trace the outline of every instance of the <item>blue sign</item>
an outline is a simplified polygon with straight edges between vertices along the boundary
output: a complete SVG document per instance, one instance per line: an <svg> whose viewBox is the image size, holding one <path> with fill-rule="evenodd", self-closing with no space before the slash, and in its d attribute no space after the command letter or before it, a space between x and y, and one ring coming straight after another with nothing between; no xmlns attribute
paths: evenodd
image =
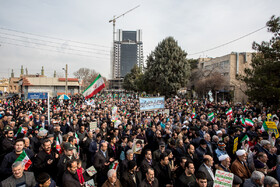
<svg viewBox="0 0 280 187"><path fill-rule="evenodd" d="M164 109L165 107L164 108L165 98L163 97L157 97L145 98L141 98L140 96L140 111L147 111L160 109Z"/></svg>
<svg viewBox="0 0 280 187"><path fill-rule="evenodd" d="M47 99L48 97L48 93L46 92L34 92L32 93L28 93L28 99Z"/></svg>

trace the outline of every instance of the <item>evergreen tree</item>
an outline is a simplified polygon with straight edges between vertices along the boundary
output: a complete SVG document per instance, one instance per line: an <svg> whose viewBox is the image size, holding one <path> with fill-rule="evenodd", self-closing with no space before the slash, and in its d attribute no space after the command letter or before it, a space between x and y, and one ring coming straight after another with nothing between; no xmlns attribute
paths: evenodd
<svg viewBox="0 0 280 187"><path fill-rule="evenodd" d="M142 86L142 82L143 74L141 68L140 68L136 65L130 70L132 71L125 76L123 85L124 89L133 91L137 91L136 92L141 90Z"/></svg>
<svg viewBox="0 0 280 187"><path fill-rule="evenodd" d="M147 61L147 66L145 70L144 77L144 82L145 90L150 93L155 93L153 94L160 93L161 95L170 96L176 94L178 90L182 87L186 87L190 74L190 66L186 58L187 53L181 49L178 45L177 41L172 37L168 37L160 42L153 52L148 56Z"/></svg>
<svg viewBox="0 0 280 187"><path fill-rule="evenodd" d="M264 41L260 44L253 42L253 48L257 52L253 54L252 63L252 68L245 69L245 76L241 78L246 84L248 88L246 93L252 101L262 102L264 104L269 106L270 105L279 106L280 102L280 18L278 17L272 16L270 20L267 22L268 32L273 33L273 37L267 42Z"/></svg>

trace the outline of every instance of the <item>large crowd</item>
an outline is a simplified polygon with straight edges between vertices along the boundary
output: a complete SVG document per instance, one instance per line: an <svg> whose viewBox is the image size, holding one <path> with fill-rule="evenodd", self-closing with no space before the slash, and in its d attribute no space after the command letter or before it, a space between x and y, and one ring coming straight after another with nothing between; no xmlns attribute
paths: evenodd
<svg viewBox="0 0 280 187"><path fill-rule="evenodd" d="M47 100L23 100L17 97L0 100L0 134L1 138L0 153L0 176L1 186L22 187L34 186L45 187L51 186L72 187L80 186L117 187L154 187L175 186L200 187L213 186L215 182L215 174L217 170L233 173L232 186L257 187L279 187L280 175L279 157L280 149L280 140L278 131L268 131L262 126L266 122L274 122L279 127L280 110L248 103L245 105L229 103L225 101L220 103L212 103L206 100L191 100L183 97L165 98L165 109L146 111L140 111L139 95L124 93L99 93L90 99L86 100L80 95L73 96L70 100L51 99L49 113Z"/></svg>

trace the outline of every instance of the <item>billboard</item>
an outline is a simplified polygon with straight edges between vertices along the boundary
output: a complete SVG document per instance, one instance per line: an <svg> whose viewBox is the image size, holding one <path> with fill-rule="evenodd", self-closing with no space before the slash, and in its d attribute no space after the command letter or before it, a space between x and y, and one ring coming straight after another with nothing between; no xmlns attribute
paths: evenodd
<svg viewBox="0 0 280 187"><path fill-rule="evenodd" d="M48 99L48 93L46 92L31 92L33 93L28 93L28 99Z"/></svg>
<svg viewBox="0 0 280 187"><path fill-rule="evenodd" d="M160 109L164 109L164 105L165 99L164 97L156 97L144 98L140 97L139 99L140 105L140 111L148 111Z"/></svg>

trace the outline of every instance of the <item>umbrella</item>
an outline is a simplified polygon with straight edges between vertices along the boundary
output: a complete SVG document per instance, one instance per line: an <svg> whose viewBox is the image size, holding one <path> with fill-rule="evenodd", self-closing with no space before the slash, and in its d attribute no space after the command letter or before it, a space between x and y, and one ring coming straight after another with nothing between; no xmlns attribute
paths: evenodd
<svg viewBox="0 0 280 187"><path fill-rule="evenodd" d="M64 94L59 96L58 95L58 99L63 100L69 100L70 98L70 97Z"/></svg>

